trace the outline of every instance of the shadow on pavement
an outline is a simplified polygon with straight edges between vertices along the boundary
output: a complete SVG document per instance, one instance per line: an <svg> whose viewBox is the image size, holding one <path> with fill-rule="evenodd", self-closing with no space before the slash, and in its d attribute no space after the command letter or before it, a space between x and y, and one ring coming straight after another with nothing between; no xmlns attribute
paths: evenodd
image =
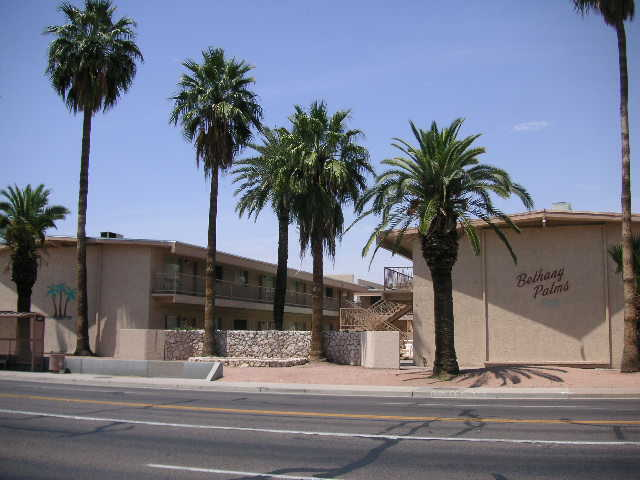
<svg viewBox="0 0 640 480"><path fill-rule="evenodd" d="M510 384L516 385L521 384L523 380L538 377L554 382L561 383L565 383L561 375L568 372L566 370L555 367L531 366L494 366L482 368L461 370L460 375L452 380L447 382L431 377L430 371L400 373L399 375L403 377L401 381L427 380L426 384L436 384L457 386L456 384L472 381L467 387L475 388L489 385L486 384L493 384L492 380L496 379L500 382L499 387L506 386Z"/></svg>

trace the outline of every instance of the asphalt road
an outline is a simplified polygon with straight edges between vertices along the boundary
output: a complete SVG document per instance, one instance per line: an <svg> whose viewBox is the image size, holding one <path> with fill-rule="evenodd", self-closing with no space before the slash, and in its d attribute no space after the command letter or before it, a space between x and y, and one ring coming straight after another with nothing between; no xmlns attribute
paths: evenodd
<svg viewBox="0 0 640 480"><path fill-rule="evenodd" d="M80 479L123 478L248 479L252 478L441 479L640 479L640 400L414 400L399 398L344 397L230 393L80 386L4 381L0 383L0 478L55 478Z"/></svg>

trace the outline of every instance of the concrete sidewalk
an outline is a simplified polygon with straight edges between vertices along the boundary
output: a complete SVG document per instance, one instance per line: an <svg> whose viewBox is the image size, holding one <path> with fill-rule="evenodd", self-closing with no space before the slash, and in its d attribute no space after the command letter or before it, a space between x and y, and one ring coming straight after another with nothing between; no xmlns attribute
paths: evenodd
<svg viewBox="0 0 640 480"><path fill-rule="evenodd" d="M466 387L387 386L377 385L342 385L290 383L242 382L218 381L214 382L192 379L136 377L83 374L62 374L35 372L0 371L0 381L14 381L58 384L128 388L140 388L254 393L330 395L343 396L373 396L377 397L432 398L540 399L635 398L640 399L640 385L633 387L552 387L513 387L509 388L483 387L472 388Z"/></svg>

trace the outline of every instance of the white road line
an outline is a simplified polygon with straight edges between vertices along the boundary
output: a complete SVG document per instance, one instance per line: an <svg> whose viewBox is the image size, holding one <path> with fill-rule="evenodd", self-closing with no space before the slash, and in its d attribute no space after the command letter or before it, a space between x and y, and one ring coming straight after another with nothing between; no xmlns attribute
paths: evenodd
<svg viewBox="0 0 640 480"><path fill-rule="evenodd" d="M167 465L155 464L147 464L146 467L174 470L208 473L213 473L233 475L237 475L245 477L273 478L276 479L301 480L318 480L319 477L296 476L276 474L262 473L227 470L205 468L191 467ZM336 478L320 477L323 478L327 478L327 480L340 480Z"/></svg>
<svg viewBox="0 0 640 480"><path fill-rule="evenodd" d="M274 434L348 438L360 438L390 440L432 441L455 442L490 443L526 444L564 445L569 446L631 446L640 447L640 441L610 441L606 442L592 441L571 441L553 440L519 439L453 437L419 436L359 433L306 431L244 427L171 423L125 419L56 414L52 413L4 409L0 409L0 413L69 419L82 421L107 422L139 425L196 429L267 433Z"/></svg>
<svg viewBox="0 0 640 480"><path fill-rule="evenodd" d="M397 402L387 402L380 405L395 406L407 406L430 407L440 406L447 407L487 407L510 408L520 409L521 408L557 408L574 409L585 408L589 410L614 410L617 412L640 412L640 408L636 409L625 409L601 407L591 407L587 405L521 405L499 404L493 404L489 403L481 404L461 404L439 403L419 403Z"/></svg>
<svg viewBox="0 0 640 480"><path fill-rule="evenodd" d="M520 405L498 404L457 404L453 405L449 404L423 404L417 404L417 406L442 406L465 407L487 407L510 408L514 408L518 409L523 408L568 408L570 409L585 408L589 410L612 410L612 408L596 407L591 407L582 405ZM640 412L640 409L621 409L615 408L615 412L622 411L633 411Z"/></svg>

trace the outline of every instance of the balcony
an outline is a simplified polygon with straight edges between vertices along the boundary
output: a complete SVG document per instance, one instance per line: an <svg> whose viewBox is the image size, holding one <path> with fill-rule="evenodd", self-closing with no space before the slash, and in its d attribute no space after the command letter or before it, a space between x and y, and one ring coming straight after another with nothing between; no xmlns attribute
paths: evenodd
<svg viewBox="0 0 640 480"><path fill-rule="evenodd" d="M413 284L413 267L384 267L384 290L412 290Z"/></svg>
<svg viewBox="0 0 640 480"><path fill-rule="evenodd" d="M204 277L177 273L158 273L154 275L152 293L157 294L184 295L204 297ZM220 298L265 303L273 303L275 288L217 280L215 290L216 298ZM285 305L310 308L312 304L312 295L310 294L287 290L285 300ZM323 308L327 310L339 310L337 298L324 297Z"/></svg>

